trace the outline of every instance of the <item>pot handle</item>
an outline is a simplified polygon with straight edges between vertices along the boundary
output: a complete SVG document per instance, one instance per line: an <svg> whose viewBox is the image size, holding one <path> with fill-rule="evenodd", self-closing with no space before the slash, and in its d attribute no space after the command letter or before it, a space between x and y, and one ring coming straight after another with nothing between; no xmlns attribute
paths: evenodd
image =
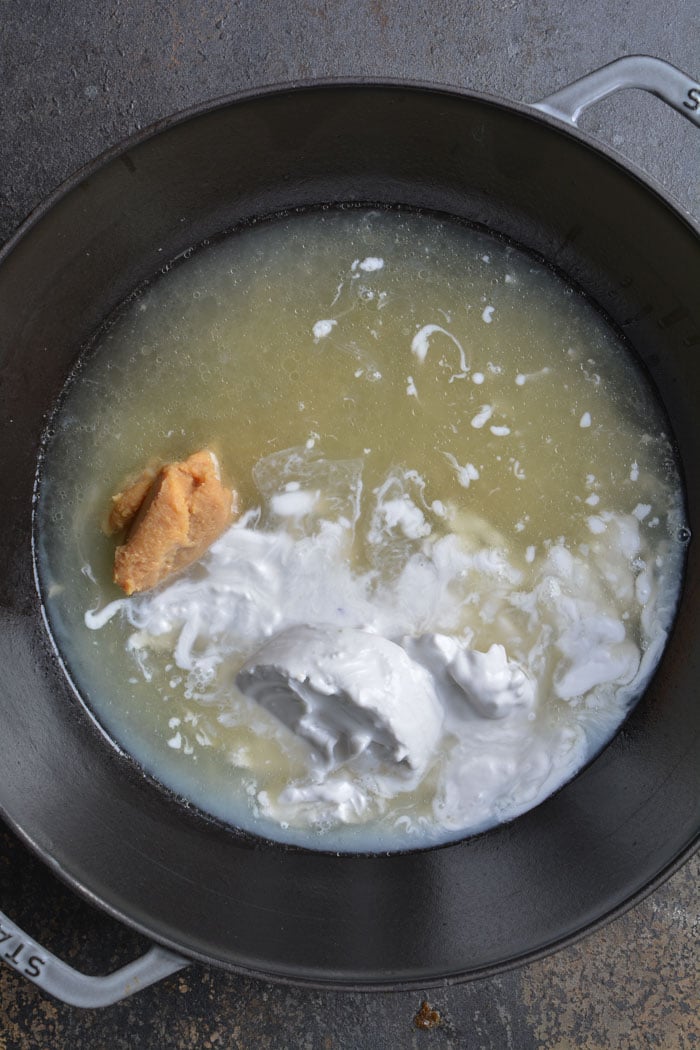
<svg viewBox="0 0 700 1050"><path fill-rule="evenodd" d="M90 976L77 971L45 949L20 929L0 911L0 957L18 972L32 981L44 991L69 1005L85 1008L95 1008L111 1005L189 965L189 960L161 947L153 947L137 960L105 976Z"/></svg>
<svg viewBox="0 0 700 1050"><path fill-rule="evenodd" d="M533 108L576 127L581 114L587 107L619 90L630 88L636 88L647 91L657 96L694 124L700 127L700 84L671 64L660 59L643 55L635 55L620 58L594 71L534 104Z"/></svg>

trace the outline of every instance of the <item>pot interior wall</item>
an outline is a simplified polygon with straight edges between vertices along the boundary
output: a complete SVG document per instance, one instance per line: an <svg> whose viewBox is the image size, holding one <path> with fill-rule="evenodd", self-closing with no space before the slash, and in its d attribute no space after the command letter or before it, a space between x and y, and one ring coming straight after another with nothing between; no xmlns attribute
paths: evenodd
<svg viewBox="0 0 700 1050"><path fill-rule="evenodd" d="M394 203L448 212L505 234L553 262L583 287L626 333L651 374L669 413L685 472L691 525L700 530L697 413L700 395L697 239L689 225L656 193L597 150L524 111L479 99L396 86L336 86L276 94L226 106L167 127L92 170L29 228L0 267L0 341L6 476L8 569L0 582L3 616L0 655L8 680L2 732L7 776L0 802L7 816L70 880L127 921L193 954L244 970L300 979L378 984L479 972L551 946L611 911L649 883L694 840L700 825L699 765L687 759L700 737L697 555L691 544L683 607L667 654L645 698L611 746L582 775L537 810L510 825L452 847L391 858L339 858L268 846L216 826L159 791L105 741L75 700L45 639L32 573L30 512L36 459L42 426L81 347L124 296L184 250L237 224L292 207L340 202Z"/></svg>

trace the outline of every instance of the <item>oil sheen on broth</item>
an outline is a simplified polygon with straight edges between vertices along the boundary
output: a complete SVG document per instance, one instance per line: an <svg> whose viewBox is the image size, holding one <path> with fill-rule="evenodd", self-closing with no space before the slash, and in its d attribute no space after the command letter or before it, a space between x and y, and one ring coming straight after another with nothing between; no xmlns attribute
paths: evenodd
<svg viewBox="0 0 700 1050"><path fill-rule="evenodd" d="M481 830L531 808L573 775L613 734L659 659L679 591L685 531L679 479L661 412L636 365L594 308L548 269L506 243L448 220L403 212L338 209L293 215L247 228L181 262L128 303L72 378L55 420L43 464L38 513L39 573L52 629L78 687L110 734L163 784L223 820L275 839L326 849L388 849L427 845ZM202 446L217 452L225 478L236 488L243 515L198 564L152 591L125 599L110 580L114 543L100 530L110 495L149 461L182 459Z"/></svg>

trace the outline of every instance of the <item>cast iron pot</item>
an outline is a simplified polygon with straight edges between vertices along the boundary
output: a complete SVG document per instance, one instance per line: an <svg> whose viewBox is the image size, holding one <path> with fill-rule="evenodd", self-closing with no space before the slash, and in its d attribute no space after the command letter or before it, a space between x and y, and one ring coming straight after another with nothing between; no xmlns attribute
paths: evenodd
<svg viewBox="0 0 700 1050"><path fill-rule="evenodd" d="M42 430L80 349L127 293L185 250L247 220L319 203L397 204L448 213L497 231L545 257L587 292L625 333L653 379L668 413L684 471L690 527L700 534L700 367L700 278L697 228L650 181L583 137L573 126L582 107L621 86L646 87L699 123L700 86L658 60L636 57L616 62L532 108L463 92L399 83L337 83L296 86L230 99L166 121L111 152L75 177L30 218L4 250L0 267L0 327L5 569L0 578L2 695L0 811L20 836L73 888L160 944L144 960L107 979L82 979L3 918L0 951L11 964L67 1001L88 1006L108 1002L195 959L256 976L342 988L399 988L490 974L565 944L640 899L689 856L700 831L700 724L699 549L689 543L685 587L672 636L653 682L612 743L582 772L541 806L508 824L445 847L390 855L337 855L272 844L213 821L158 785L105 735L69 681L44 622L33 566L32 503Z"/></svg>

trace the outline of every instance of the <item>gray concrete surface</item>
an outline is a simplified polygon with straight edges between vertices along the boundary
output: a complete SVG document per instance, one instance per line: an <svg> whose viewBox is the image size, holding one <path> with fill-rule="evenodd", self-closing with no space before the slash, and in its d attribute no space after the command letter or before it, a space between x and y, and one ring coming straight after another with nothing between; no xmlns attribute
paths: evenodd
<svg viewBox="0 0 700 1050"><path fill-rule="evenodd" d="M619 55L641 52L665 57L695 76L700 75L700 9L694 0L589 0L493 1L425 0L208 0L167 2L0 0L0 241L6 239L26 214L75 169L137 129L171 112L240 89L273 82L337 75L392 76L454 84L519 100L533 100ZM100 1012L81 1012L52 1002L7 967L0 967L0 1049L95 1048L307 1048L314 1050L529 1048L682 1048L700 1046L699 860L697 855L658 891L616 922L556 955L493 979L420 993L348 994L290 989L195 966L125 1003ZM57 882L7 831L0 832L0 902L13 917L60 954L93 973L106 970L138 954L144 940L94 910ZM698 183L700 139L693 129L651 96L632 91L596 106L584 119L583 128L653 175L692 213L700 214ZM440 1012L440 1024L426 1031L413 1022L424 997Z"/></svg>

